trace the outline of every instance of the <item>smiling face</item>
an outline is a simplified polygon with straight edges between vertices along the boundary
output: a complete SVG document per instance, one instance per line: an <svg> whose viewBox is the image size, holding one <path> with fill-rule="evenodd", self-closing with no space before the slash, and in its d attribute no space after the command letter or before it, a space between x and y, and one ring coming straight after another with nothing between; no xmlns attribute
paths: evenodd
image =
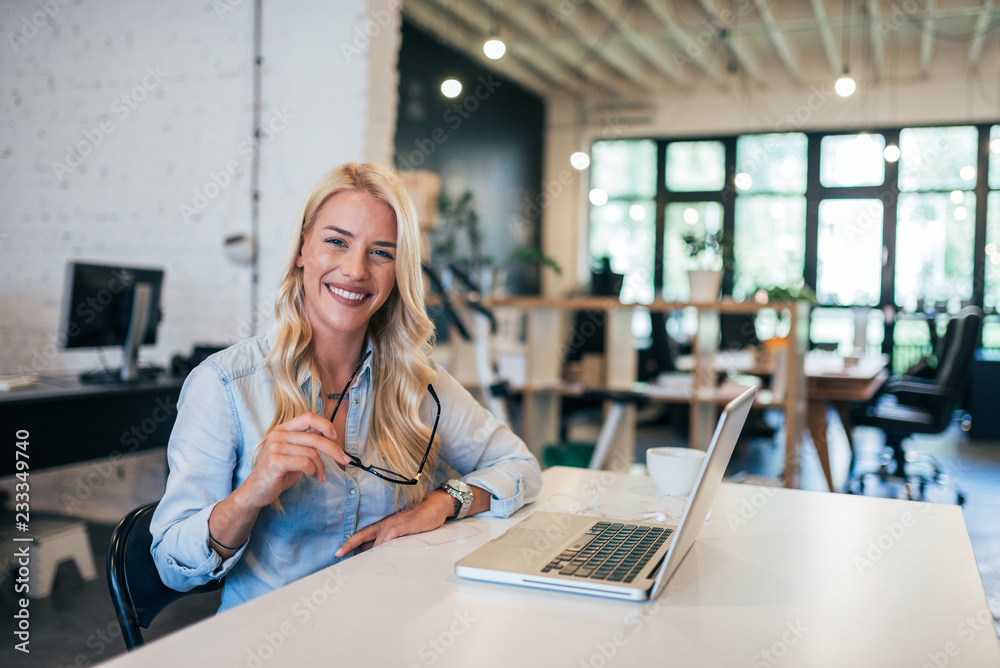
<svg viewBox="0 0 1000 668"><path fill-rule="evenodd" d="M315 337L322 341L330 341L344 336L363 337L372 316L388 299L396 285L396 260L397 226L393 210L364 191L344 191L331 196L319 210L312 228L303 238L296 265L303 269L305 311Z"/></svg>

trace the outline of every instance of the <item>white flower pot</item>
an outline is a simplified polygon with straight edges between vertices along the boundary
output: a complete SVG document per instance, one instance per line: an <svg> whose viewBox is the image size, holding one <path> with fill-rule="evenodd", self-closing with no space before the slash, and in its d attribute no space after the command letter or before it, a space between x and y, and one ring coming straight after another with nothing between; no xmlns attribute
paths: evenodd
<svg viewBox="0 0 1000 668"><path fill-rule="evenodd" d="M709 303L719 301L721 289L722 275L722 270L688 270L688 274L690 290L689 293L689 301L697 303Z"/></svg>

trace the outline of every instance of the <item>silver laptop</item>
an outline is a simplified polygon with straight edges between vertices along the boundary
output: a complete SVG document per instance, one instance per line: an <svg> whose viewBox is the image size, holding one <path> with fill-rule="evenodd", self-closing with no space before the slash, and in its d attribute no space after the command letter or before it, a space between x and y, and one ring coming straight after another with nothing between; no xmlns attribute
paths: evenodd
<svg viewBox="0 0 1000 668"><path fill-rule="evenodd" d="M756 390L751 388L727 404L719 420L692 492L676 527L662 524L539 511L528 517L503 534L456 563L456 574L463 578L628 600L654 599L660 594L692 546L703 525L749 412Z"/></svg>

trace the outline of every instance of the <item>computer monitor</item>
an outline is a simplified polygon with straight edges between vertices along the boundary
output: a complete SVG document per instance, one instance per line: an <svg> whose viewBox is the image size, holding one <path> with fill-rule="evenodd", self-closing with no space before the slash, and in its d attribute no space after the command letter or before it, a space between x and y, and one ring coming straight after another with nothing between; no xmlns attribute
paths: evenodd
<svg viewBox="0 0 1000 668"><path fill-rule="evenodd" d="M139 345L155 345L157 329L161 319L160 303L164 273L162 269L91 264L71 261L67 266L60 334L60 344L65 349L92 347L119 346L123 347L123 365L120 371L81 375L81 380L99 382L119 380L129 382L137 380L140 376L137 362Z"/></svg>

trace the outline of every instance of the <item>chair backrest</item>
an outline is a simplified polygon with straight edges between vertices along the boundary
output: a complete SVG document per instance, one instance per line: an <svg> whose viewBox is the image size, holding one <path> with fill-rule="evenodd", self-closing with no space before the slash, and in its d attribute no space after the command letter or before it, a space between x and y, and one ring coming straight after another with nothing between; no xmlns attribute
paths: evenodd
<svg viewBox="0 0 1000 668"><path fill-rule="evenodd" d="M166 587L161 581L150 551L152 541L150 523L157 504L153 502L135 509L126 515L114 530L108 550L107 565L107 575L110 594L128 651L144 644L140 628L148 628L153 620L162 610L175 601L188 595L216 590L222 587L222 581L214 581L183 592Z"/></svg>
<svg viewBox="0 0 1000 668"><path fill-rule="evenodd" d="M947 390L952 398L957 399L964 393L971 379L971 371L976 349L979 347L983 320L983 311L977 307L971 306L965 308L949 322L934 378L935 384Z"/></svg>

